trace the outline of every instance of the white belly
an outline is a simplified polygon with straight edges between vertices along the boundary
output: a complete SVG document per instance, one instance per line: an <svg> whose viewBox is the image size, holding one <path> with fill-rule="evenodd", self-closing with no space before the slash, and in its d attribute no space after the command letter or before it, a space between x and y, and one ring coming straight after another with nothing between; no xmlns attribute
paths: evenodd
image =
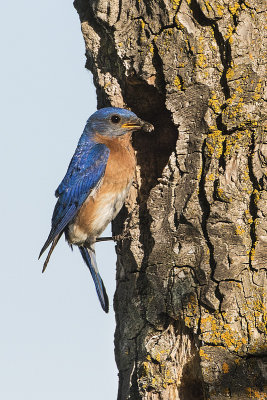
<svg viewBox="0 0 267 400"><path fill-rule="evenodd" d="M130 182L125 189L118 193L102 193L101 195L89 196L84 205L84 209L86 209L82 216L78 215L73 222L68 228L68 239L70 243L80 245L86 243L91 244L95 242L96 238L100 236L107 226L117 215L124 203L130 187L132 182ZM85 206L87 202L88 207Z"/></svg>
<svg viewBox="0 0 267 400"><path fill-rule="evenodd" d="M91 226L94 233L98 236L102 233L110 222L115 218L122 207L129 190L130 185L118 194L107 194L104 196L102 196L98 206L96 218L94 219Z"/></svg>

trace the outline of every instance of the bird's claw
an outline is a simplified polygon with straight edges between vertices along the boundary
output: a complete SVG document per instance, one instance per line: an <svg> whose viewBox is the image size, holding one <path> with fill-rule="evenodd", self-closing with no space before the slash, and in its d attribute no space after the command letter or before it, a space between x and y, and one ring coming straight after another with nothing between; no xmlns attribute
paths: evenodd
<svg viewBox="0 0 267 400"><path fill-rule="evenodd" d="M125 239L130 237L129 234L125 233L126 234L115 235L111 237L100 237L96 239L96 242L108 241L112 240L117 242Z"/></svg>

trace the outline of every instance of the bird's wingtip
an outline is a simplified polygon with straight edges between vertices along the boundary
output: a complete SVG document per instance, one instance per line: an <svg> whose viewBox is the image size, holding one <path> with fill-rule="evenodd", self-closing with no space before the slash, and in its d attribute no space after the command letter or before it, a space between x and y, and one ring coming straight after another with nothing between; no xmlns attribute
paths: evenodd
<svg viewBox="0 0 267 400"><path fill-rule="evenodd" d="M62 232L58 234L54 239L51 246L45 261L43 267L42 272L43 274L47 266L50 259L52 253L60 238L62 234ZM47 246L48 248L47 241L41 250L38 260L42 255L45 250L46 250Z"/></svg>
<svg viewBox="0 0 267 400"><path fill-rule="evenodd" d="M38 260L39 260L48 247L50 245L51 241L50 237L48 237L47 241L46 241L41 250L39 255Z"/></svg>
<svg viewBox="0 0 267 400"><path fill-rule="evenodd" d="M45 250L45 249L42 248L39 254L38 259L38 261L41 257Z"/></svg>
<svg viewBox="0 0 267 400"><path fill-rule="evenodd" d="M47 265L47 263L44 263L43 267L41 272L44 273L46 269Z"/></svg>

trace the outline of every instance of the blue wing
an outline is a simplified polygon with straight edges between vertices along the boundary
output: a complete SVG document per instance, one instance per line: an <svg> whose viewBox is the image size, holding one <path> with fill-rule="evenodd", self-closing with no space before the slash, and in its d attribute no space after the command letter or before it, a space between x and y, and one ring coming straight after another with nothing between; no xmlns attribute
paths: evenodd
<svg viewBox="0 0 267 400"><path fill-rule="evenodd" d="M109 149L103 144L95 143L82 135L74 155L71 161L66 174L64 178L56 190L55 194L58 199L53 213L51 230L47 239L40 253L39 258L54 239L55 240L60 235L75 216L77 212L93 188L95 188L100 181L104 174L109 154Z"/></svg>
<svg viewBox="0 0 267 400"><path fill-rule="evenodd" d="M102 307L105 312L108 313L109 307L109 302L105 287L98 270L95 257L95 254L93 250L85 248L84 246L80 246L79 249L84 260L91 273L95 286L98 297Z"/></svg>

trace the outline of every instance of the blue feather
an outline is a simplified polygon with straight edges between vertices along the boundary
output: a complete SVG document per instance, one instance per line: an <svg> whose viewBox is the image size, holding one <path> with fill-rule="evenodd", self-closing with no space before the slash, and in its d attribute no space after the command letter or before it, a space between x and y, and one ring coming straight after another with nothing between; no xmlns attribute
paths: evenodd
<svg viewBox="0 0 267 400"><path fill-rule="evenodd" d="M96 289L97 294L102 307L105 312L108 313L109 307L109 302L105 287L97 267L94 250L89 249L89 250L85 247L80 245L79 249L84 260L86 264L89 269L93 279Z"/></svg>
<svg viewBox="0 0 267 400"><path fill-rule="evenodd" d="M73 219L93 188L94 189L101 180L104 174L110 150L103 144L95 143L83 133L71 161L66 174L64 178L56 190L55 194L58 199L53 213L51 230L47 239L40 253L39 258L58 234L62 232Z"/></svg>

